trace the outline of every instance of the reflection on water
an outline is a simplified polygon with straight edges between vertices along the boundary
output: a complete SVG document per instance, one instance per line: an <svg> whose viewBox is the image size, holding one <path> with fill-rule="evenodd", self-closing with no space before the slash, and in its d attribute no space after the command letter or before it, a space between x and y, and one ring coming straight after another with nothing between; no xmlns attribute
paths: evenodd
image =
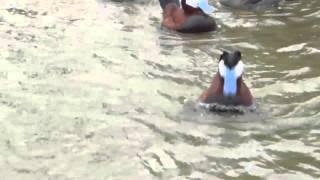
<svg viewBox="0 0 320 180"><path fill-rule="evenodd" d="M217 32L197 35L183 35L161 29L161 12L157 1L49 1L31 0L3 2L0 11L0 107L0 144L0 173L4 179L189 179L266 179L270 180L287 179L316 179L320 177L320 133L319 129L320 89L319 68L320 38L320 3L316 0L297 0L284 3L280 8L261 12L251 12L232 10L221 7L214 15L220 27ZM226 115L216 115L194 110L192 103L209 84L217 68L217 58L223 49L229 50L238 49L243 52L246 68L246 81L257 99L260 111L242 116Z"/></svg>

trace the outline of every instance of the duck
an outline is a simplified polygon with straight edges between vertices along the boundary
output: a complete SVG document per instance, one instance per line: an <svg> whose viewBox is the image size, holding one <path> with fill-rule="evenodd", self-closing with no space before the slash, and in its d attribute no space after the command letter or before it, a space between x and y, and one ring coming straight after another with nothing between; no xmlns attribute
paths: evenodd
<svg viewBox="0 0 320 180"><path fill-rule="evenodd" d="M208 0L181 0L181 4L178 0L159 0L161 7L163 11L163 17L162 26L168 29L177 31L181 33L201 33L213 31L217 30L217 25L215 21L209 14L213 13L215 7L208 5Z"/></svg>
<svg viewBox="0 0 320 180"><path fill-rule="evenodd" d="M258 9L263 9L273 7L278 5L282 0L219 0L220 4L230 7L240 9L247 9L251 10Z"/></svg>
<svg viewBox="0 0 320 180"><path fill-rule="evenodd" d="M199 98L198 103L202 105L207 104L205 105L212 104L218 104L227 107L240 107L238 106L247 107L252 107L254 104L254 99L250 90L244 81L243 75L244 73L244 64L241 59L242 55L240 51L236 51L232 52L223 51L219 58L218 71L213 77L211 84L208 89L203 92Z"/></svg>

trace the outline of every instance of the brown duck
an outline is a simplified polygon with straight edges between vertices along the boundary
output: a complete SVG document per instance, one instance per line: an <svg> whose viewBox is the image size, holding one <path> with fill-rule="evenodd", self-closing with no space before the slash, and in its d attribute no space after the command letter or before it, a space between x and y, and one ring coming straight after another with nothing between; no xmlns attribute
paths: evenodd
<svg viewBox="0 0 320 180"><path fill-rule="evenodd" d="M243 79L244 64L241 60L241 52L237 51L231 53L224 51L219 60L218 72L215 75L209 88L200 96L199 101L206 104L215 103L228 106L249 106L253 105L253 98L251 93L249 89L245 83Z"/></svg>
<svg viewBox="0 0 320 180"><path fill-rule="evenodd" d="M217 26L215 20L205 13L210 13L210 8L214 8L209 5L198 5L194 7L190 5L188 5L187 0L181 0L181 8L178 0L159 0L161 6L163 10L163 20L162 25L168 29L173 30L184 33L196 33L207 32L216 30ZM199 2L205 1L207 0L199 0ZM205 2L200 4L206 4Z"/></svg>

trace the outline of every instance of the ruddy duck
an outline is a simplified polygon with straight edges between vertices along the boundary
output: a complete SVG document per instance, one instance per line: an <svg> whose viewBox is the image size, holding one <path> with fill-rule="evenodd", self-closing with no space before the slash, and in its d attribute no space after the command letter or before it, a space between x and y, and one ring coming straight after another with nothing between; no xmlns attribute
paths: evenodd
<svg viewBox="0 0 320 180"><path fill-rule="evenodd" d="M207 14L211 14L214 10L214 7L209 5L207 0L181 0L181 8L180 3L176 0L159 0L161 6L163 10L163 20L162 25L167 28L173 30L183 33L196 33L207 32L216 30L217 26L215 20Z"/></svg>
<svg viewBox="0 0 320 180"><path fill-rule="evenodd" d="M225 106L242 106L249 107L253 105L253 98L251 93L249 89L245 83L243 79L244 68L244 64L241 60L241 51L236 51L231 53L224 51L220 57L219 61L218 70L214 77L210 87L201 95L199 99L199 103L204 104L217 104Z"/></svg>

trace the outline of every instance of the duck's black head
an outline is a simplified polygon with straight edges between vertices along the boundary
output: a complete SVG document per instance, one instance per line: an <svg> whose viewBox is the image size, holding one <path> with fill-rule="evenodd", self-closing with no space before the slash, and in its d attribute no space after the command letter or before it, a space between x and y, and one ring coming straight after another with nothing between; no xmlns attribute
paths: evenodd
<svg viewBox="0 0 320 180"><path fill-rule="evenodd" d="M230 69L236 66L241 59L241 55L242 56L240 51L236 51L231 53L224 51L223 52L220 57L219 61L223 61L225 66L226 66Z"/></svg>

